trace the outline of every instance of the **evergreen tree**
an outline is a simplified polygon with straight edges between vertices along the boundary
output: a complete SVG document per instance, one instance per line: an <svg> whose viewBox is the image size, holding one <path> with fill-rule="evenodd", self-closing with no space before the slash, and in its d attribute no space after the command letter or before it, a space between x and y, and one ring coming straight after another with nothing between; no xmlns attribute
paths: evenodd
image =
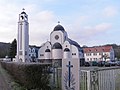
<svg viewBox="0 0 120 90"><path fill-rule="evenodd" d="M17 51L17 43L16 39L14 39L11 44L10 49L9 58L10 56L11 60L12 62L13 57L14 59Z"/></svg>

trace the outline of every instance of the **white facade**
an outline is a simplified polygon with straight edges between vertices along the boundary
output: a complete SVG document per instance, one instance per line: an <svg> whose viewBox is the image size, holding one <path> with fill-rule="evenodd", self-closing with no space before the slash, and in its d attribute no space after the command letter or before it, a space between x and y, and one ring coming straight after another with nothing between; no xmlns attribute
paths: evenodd
<svg viewBox="0 0 120 90"><path fill-rule="evenodd" d="M40 49L38 51L38 59L42 60L48 57L45 57L45 53L46 53L48 52L44 52L48 50L50 51L47 53L51 53L49 55L49 59L53 58L52 57L51 54L52 56L51 51L51 45L49 41L45 42L47 43L42 44Z"/></svg>
<svg viewBox="0 0 120 90"><path fill-rule="evenodd" d="M25 62L29 61L29 25L28 20L28 16L24 11L22 12L20 13L22 14L19 14L18 28L17 41L17 54L16 61L19 62Z"/></svg>
<svg viewBox="0 0 120 90"><path fill-rule="evenodd" d="M114 60L114 51L112 47L113 46L101 46L99 47L89 47L91 48L88 47L83 49L84 51L85 62L86 61L110 61Z"/></svg>
<svg viewBox="0 0 120 90"><path fill-rule="evenodd" d="M82 56L80 56L78 48L77 49L75 45L71 45L71 44L67 42L69 41L65 41L64 46L63 44L64 49L62 63L62 90L80 90L80 57Z"/></svg>
<svg viewBox="0 0 120 90"><path fill-rule="evenodd" d="M43 62L46 62L46 59L48 62L48 59L51 63L55 64L53 63L57 63L61 66L62 65L62 61L63 57L68 58L72 58L70 59L74 58L78 58L80 61L80 58L83 58L83 53L79 50L82 50L79 44L76 42L68 38L67 32L65 30L62 26L58 24L53 30L50 35L50 41L45 42L47 43L42 44L42 45L38 52L38 59ZM70 50L69 54L67 51L66 51L64 50Z"/></svg>
<svg viewBox="0 0 120 90"><path fill-rule="evenodd" d="M82 49L78 43L68 38L67 33L64 28L60 25L58 24L53 30L50 35L50 41L48 41L42 45L40 49L39 50L38 54L38 58L41 62L46 63L52 63L53 67L62 67L62 90L79 90L80 88L80 59L84 58L83 57L83 53ZM69 80L68 78L69 76Z"/></svg>

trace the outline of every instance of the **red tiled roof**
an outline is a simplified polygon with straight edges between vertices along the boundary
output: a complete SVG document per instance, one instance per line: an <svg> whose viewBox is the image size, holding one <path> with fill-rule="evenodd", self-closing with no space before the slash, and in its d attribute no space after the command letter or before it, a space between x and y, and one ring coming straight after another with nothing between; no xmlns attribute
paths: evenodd
<svg viewBox="0 0 120 90"><path fill-rule="evenodd" d="M110 51L112 48L112 46L100 46L96 47L91 47L83 48L84 52L84 53L97 52L110 52Z"/></svg>

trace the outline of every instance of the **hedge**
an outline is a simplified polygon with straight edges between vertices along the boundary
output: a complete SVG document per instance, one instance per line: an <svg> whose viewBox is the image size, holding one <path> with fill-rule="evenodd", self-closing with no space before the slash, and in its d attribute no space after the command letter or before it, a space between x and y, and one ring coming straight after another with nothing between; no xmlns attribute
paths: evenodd
<svg viewBox="0 0 120 90"><path fill-rule="evenodd" d="M2 67L8 71L19 84L23 86L29 90L30 89L45 90L51 90L50 85L49 87L50 76L48 71L51 66L51 64L47 64L33 63L22 63L8 62L4 62L2 61L1 63Z"/></svg>

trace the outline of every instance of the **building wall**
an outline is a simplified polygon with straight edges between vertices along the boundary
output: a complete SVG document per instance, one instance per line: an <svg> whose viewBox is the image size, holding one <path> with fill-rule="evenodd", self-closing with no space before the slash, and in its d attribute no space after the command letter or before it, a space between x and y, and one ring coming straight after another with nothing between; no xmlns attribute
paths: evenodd
<svg viewBox="0 0 120 90"><path fill-rule="evenodd" d="M63 50L61 49L53 49L52 52L52 59L62 59L63 57Z"/></svg>
<svg viewBox="0 0 120 90"><path fill-rule="evenodd" d="M63 41L63 33L60 31L56 31L52 32L50 36L50 40L52 45L56 43L56 41L59 42L61 44ZM57 35L60 37L56 40L55 38L56 34Z"/></svg>
<svg viewBox="0 0 120 90"><path fill-rule="evenodd" d="M107 55L106 61L109 61L110 59L110 52L99 52L95 53L97 52L93 53L94 52L90 53L84 53L85 61L102 61L100 60L105 61L105 57L104 59L103 55Z"/></svg>
<svg viewBox="0 0 120 90"><path fill-rule="evenodd" d="M78 49L76 46L72 45L71 46L72 54L72 58L80 58L79 54Z"/></svg>
<svg viewBox="0 0 120 90"><path fill-rule="evenodd" d="M38 55L38 59L42 61L42 59L44 63L45 59L49 59L49 55L50 56L51 56L50 60L52 60L52 64L59 63L60 63L60 67L62 62L63 57L72 59L75 58L80 59L80 56L83 56L78 49L79 48L81 48L76 46L78 45L79 47L79 45L70 39L69 39L66 31L64 29L63 31L63 27L61 30L61 27L63 26L57 25L58 26L56 30L55 31L55 27L54 29L51 33L50 36L50 40L49 44L50 43L49 45L46 43L43 44L39 50ZM45 53L45 51L47 48L47 46L49 46L48 49L50 46L50 50L51 52L49 53ZM64 52L65 47L66 48L68 48L70 52L66 52L68 51ZM45 58L45 56L48 57L48 58Z"/></svg>
<svg viewBox="0 0 120 90"><path fill-rule="evenodd" d="M72 53L71 52L72 52L70 43L67 41L65 41L63 45L64 56L62 57L67 58L72 58ZM67 48L71 51L70 52L65 52L65 50L64 52L65 48Z"/></svg>
<svg viewBox="0 0 120 90"><path fill-rule="evenodd" d="M84 53L85 61L107 61L114 60L114 51L112 47L108 52L102 52L104 51L100 52L92 52ZM106 58L105 59L105 57L106 57Z"/></svg>
<svg viewBox="0 0 120 90"><path fill-rule="evenodd" d="M51 33L50 36L50 41L52 45L57 42L61 44L63 44L65 40L65 35L67 34L65 34L61 31L55 31ZM59 37L56 41L55 37L57 34Z"/></svg>
<svg viewBox="0 0 120 90"><path fill-rule="evenodd" d="M46 41L48 42L44 43L38 51L38 59L45 59L45 51L46 49L50 49L51 52L51 46L50 42ZM52 58L50 54L50 60Z"/></svg>

